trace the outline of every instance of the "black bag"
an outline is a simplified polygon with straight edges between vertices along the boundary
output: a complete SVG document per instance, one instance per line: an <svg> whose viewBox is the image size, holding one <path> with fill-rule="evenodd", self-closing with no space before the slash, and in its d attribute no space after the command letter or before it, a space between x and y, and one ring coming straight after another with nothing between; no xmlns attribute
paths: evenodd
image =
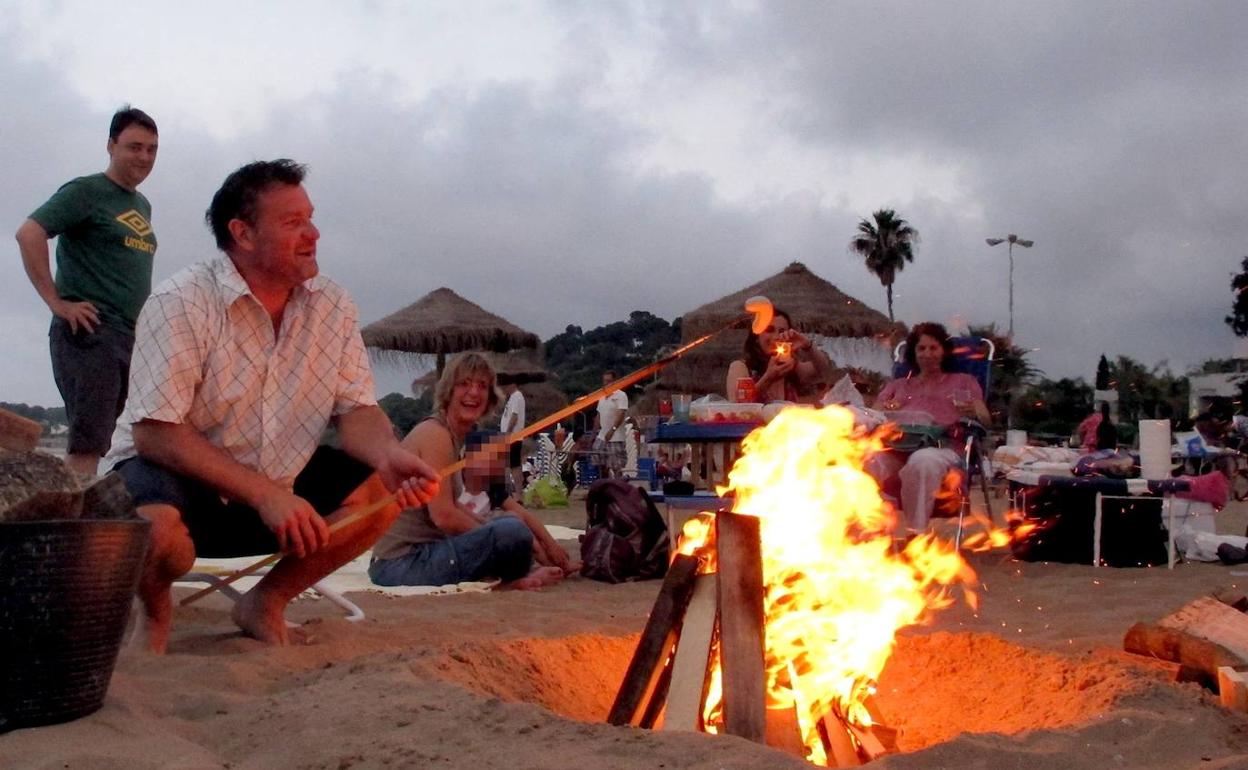
<svg viewBox="0 0 1248 770"><path fill-rule="evenodd" d="M669 540L665 521L646 491L623 480L616 478L600 480L591 485L586 496L587 526L585 534L581 536L581 574L589 578L611 583L660 577L665 574L669 558Z"/></svg>

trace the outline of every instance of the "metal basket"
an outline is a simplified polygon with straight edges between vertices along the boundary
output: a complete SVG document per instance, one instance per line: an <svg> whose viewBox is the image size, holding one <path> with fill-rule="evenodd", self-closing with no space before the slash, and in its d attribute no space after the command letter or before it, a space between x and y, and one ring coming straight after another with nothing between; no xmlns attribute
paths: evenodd
<svg viewBox="0 0 1248 770"><path fill-rule="evenodd" d="M85 519L0 523L0 733L17 728L70 721L101 708L113 672L148 543L150 524L144 520L95 520Z"/></svg>

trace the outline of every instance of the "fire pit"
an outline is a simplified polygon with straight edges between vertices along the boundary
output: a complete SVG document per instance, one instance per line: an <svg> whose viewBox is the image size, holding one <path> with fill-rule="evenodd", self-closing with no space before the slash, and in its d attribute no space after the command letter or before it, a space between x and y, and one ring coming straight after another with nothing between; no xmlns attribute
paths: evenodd
<svg viewBox="0 0 1248 770"><path fill-rule="evenodd" d="M896 749L896 732L883 725L874 692L899 629L925 621L933 611L952 605L956 588L974 605L973 571L951 544L922 535L900 548L894 543L892 512L880 497L875 481L862 470L867 453L881 450L883 434L861 434L847 410L833 408L787 410L746 438L726 490L735 494L734 510L705 515L686 524L679 549L608 718L611 723L654 727L662 717L667 727L729 733L789 750L819 764L850 767Z"/></svg>

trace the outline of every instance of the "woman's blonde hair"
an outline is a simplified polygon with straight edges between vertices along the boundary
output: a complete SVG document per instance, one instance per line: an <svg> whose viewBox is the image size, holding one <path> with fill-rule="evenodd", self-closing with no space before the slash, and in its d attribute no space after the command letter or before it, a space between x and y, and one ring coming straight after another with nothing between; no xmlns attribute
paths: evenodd
<svg viewBox="0 0 1248 770"><path fill-rule="evenodd" d="M457 383L470 378L479 378L488 382L488 400L485 415L493 413L501 401L501 396L498 391L495 372L489 362L480 353L469 352L456 355L446 366L435 388L434 399L435 411L445 415L450 404L454 387Z"/></svg>

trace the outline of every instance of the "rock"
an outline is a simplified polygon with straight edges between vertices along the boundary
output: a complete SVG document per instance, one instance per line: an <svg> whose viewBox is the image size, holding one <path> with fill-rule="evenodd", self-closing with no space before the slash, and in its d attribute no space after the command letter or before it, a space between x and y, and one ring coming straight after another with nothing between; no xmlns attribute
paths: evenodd
<svg viewBox="0 0 1248 770"><path fill-rule="evenodd" d="M0 452L0 522L79 518L82 511L83 491L75 476L59 458L38 452Z"/></svg>

